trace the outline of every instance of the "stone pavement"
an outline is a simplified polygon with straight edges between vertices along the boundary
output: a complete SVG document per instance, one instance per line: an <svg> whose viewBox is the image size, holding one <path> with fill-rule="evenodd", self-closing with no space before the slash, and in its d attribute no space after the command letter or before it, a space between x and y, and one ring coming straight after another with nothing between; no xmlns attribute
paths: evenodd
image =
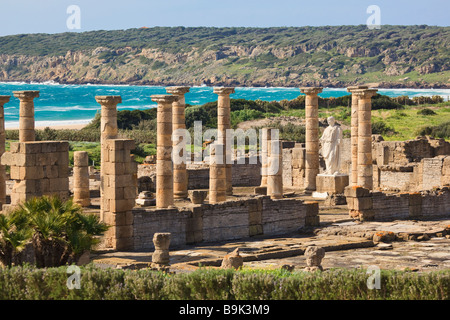
<svg viewBox="0 0 450 320"><path fill-rule="evenodd" d="M170 252L171 272L186 272L195 270L200 266L219 267L224 256L238 247L244 259L244 267L253 268L280 268L286 265L302 270L306 265L305 258L303 254L307 246L314 245L323 247L327 251L322 264L325 269L338 267L347 268L363 268L375 265L383 269L405 269L425 271L450 268L450 220L418 221L366 222L362 223L345 219L332 219L340 217L342 213L331 214L325 211L328 216L322 223L320 227L300 233L268 238L262 237L253 237L239 241L204 244L174 249ZM145 268L150 265L152 252L107 252L91 256L95 265L102 267L127 268ZM374 241L374 235L381 232L390 233L393 241L383 242Z"/></svg>

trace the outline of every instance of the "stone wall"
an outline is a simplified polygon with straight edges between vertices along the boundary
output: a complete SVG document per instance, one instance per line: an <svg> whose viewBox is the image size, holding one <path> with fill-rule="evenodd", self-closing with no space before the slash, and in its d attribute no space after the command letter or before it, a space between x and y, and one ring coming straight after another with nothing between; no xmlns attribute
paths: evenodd
<svg viewBox="0 0 450 320"><path fill-rule="evenodd" d="M408 191L408 192L426 190L450 184L450 170L447 168L450 163L450 143L442 139L436 139L421 137L415 140L401 141L381 141L373 143L374 164L374 187L383 190Z"/></svg>
<svg viewBox="0 0 450 320"><path fill-rule="evenodd" d="M350 217L362 220L374 220L378 221L404 219L430 219L446 217L450 217L450 192L449 187L445 187L431 191L389 194L381 192L371 192L367 189L360 187L346 187L345 192Z"/></svg>
<svg viewBox="0 0 450 320"><path fill-rule="evenodd" d="M4 153L1 159L1 164L10 166L10 178L14 180L14 183L11 194L11 205L14 206L31 198L46 195L58 195L63 199L67 199L69 195L69 153L69 143L64 141L43 141L33 142L15 142L11 143L9 152Z"/></svg>
<svg viewBox="0 0 450 320"><path fill-rule="evenodd" d="M294 232L307 225L316 225L318 221L318 206L314 203L307 203L298 199L288 199L272 200L267 196L260 196L253 198L246 198L228 201L214 205L208 204L197 205L187 208L161 209L153 209L137 208L133 209L133 220L134 250L153 250L152 236L155 232L171 232L171 246L208 242L223 241L244 238L260 234L269 235L276 235Z"/></svg>

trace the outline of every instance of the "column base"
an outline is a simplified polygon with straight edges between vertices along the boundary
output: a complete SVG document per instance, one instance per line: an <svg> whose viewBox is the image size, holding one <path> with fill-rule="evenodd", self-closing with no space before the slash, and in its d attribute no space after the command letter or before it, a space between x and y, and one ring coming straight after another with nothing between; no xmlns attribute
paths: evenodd
<svg viewBox="0 0 450 320"><path fill-rule="evenodd" d="M316 178L316 189L317 193L341 194L344 193L345 187L349 185L349 175L345 174L332 175L326 174L318 174Z"/></svg>

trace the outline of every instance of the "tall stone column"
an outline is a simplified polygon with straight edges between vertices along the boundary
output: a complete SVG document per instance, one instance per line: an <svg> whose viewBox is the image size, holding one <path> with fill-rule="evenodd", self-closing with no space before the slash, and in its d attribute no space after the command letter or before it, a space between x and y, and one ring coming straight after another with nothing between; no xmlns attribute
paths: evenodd
<svg viewBox="0 0 450 320"><path fill-rule="evenodd" d="M371 112L371 99L376 93L378 89L360 89L353 92L359 97L358 106L358 156L357 160L358 166L358 171L357 185L370 190L373 189L372 141Z"/></svg>
<svg viewBox="0 0 450 320"><path fill-rule="evenodd" d="M106 140L111 139L116 139L118 134L117 113L117 104L122 103L121 96L96 96L95 98L97 102L101 105L101 122L100 127L101 135L100 137L101 147L100 180L101 178L100 189L100 193L101 199L105 198L104 197L104 177L105 149L105 144ZM101 203L100 217L103 222L104 216L104 205L103 200L99 203Z"/></svg>
<svg viewBox="0 0 450 320"><path fill-rule="evenodd" d="M359 98L357 94L353 94L354 90L368 89L368 86L351 86L347 88L348 92L352 93L351 102L351 170L350 185L355 186L357 185L358 177L358 133L358 106Z"/></svg>
<svg viewBox="0 0 450 320"><path fill-rule="evenodd" d="M219 143L214 143L210 145L210 169L209 192L209 203L212 204L220 202L226 201L227 191L226 187L227 187L226 163L225 146Z"/></svg>
<svg viewBox="0 0 450 320"><path fill-rule="evenodd" d="M89 174L89 168L88 153L85 151L75 151L74 154L73 180L73 198L74 202L84 207L86 207L90 205Z"/></svg>
<svg viewBox="0 0 450 320"><path fill-rule="evenodd" d="M226 131L231 128L230 94L234 93L235 89L232 87L215 87L213 92L218 95L217 123L218 129L218 143L224 145L226 160L226 167L227 195L232 195L232 155L231 150L233 146L232 142L227 143L227 135Z"/></svg>
<svg viewBox="0 0 450 320"><path fill-rule="evenodd" d="M305 107L306 134L305 143L305 193L311 193L316 190L316 177L319 173L319 135L318 112L318 94L322 92L322 88L316 87L309 88L300 88L302 93L306 94Z"/></svg>
<svg viewBox="0 0 450 320"><path fill-rule="evenodd" d="M262 128L261 131L260 143L261 161L261 182L260 186L263 187L267 187L267 176L268 178L267 170L269 163L270 151L271 147L272 131L275 128Z"/></svg>
<svg viewBox="0 0 450 320"><path fill-rule="evenodd" d="M157 102L157 149L156 172L156 208L168 208L174 205L173 182L172 141L172 103L179 100L178 96L170 95L152 95L151 97L152 101Z"/></svg>
<svg viewBox="0 0 450 320"><path fill-rule="evenodd" d="M5 144L6 140L5 133L5 129L4 108L4 104L10 101L10 96L0 96L0 158L5 152ZM0 206L6 203L6 177L5 166L0 164L0 202L1 202Z"/></svg>
<svg viewBox="0 0 450 320"><path fill-rule="evenodd" d="M188 87L175 86L177 87L170 87L166 88L166 92L178 97L178 101L173 102L172 107L172 126L173 131L180 129L186 129L185 118L185 94L190 91ZM173 164L173 177L174 185L173 183L174 199L183 199L188 197L188 177L186 167L186 162ZM172 141L174 150L186 151L186 141L181 138L177 141ZM187 156L180 154L181 158Z"/></svg>
<svg viewBox="0 0 450 320"><path fill-rule="evenodd" d="M275 140L270 142L269 147L270 151L269 160L267 170L267 195L269 195L271 199L283 199L283 189L282 166L282 148L280 140Z"/></svg>
<svg viewBox="0 0 450 320"><path fill-rule="evenodd" d="M13 91L14 96L20 100L19 121L19 142L35 141L35 134L34 103L33 99L39 97L39 91Z"/></svg>

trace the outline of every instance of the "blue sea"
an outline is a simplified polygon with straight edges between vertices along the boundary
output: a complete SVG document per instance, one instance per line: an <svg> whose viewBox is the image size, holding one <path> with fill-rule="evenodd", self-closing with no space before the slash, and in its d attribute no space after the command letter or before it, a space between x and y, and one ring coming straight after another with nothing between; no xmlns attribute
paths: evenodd
<svg viewBox="0 0 450 320"><path fill-rule="evenodd" d="M100 109L100 105L95 100L95 96L102 95L121 95L123 103L118 105L119 110L127 110L152 108L157 105L149 97L154 94L166 94L165 87L159 86L104 85L69 85L54 83L36 83L28 84L27 83L0 83L0 95L11 95L11 101L5 105L5 128L17 128L19 117L19 100L13 96L12 91L29 90L40 90L40 97L35 99L35 118L37 127L57 125L88 124ZM237 87L231 98L236 99L240 98L253 100L278 101L285 99L292 99L300 95L300 90L296 88L268 87ZM406 95L410 97L439 95L448 100L450 93L450 89L379 89L379 93L393 97L402 95ZM213 93L213 87L192 87L186 95L186 103L194 105L200 105L217 99L217 95ZM344 88L324 88L321 97L338 97L350 94Z"/></svg>

